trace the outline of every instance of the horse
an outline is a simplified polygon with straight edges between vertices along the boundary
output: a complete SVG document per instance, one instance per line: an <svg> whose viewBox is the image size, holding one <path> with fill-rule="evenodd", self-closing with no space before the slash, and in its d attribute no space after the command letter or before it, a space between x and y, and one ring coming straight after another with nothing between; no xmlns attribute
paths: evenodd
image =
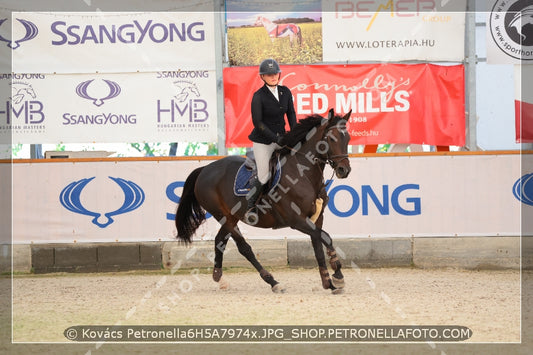
<svg viewBox="0 0 533 355"><path fill-rule="evenodd" d="M251 247L247 242L237 226L239 221L258 227L275 229L289 227L310 236L318 266L323 288L331 290L335 294L343 292L344 280L339 259L336 254L330 235L322 229L323 221L323 206L327 205L327 196L323 174L326 164L330 165L338 178L346 178L351 170L347 149L350 138L346 125L352 111L343 116L335 115L333 109L329 109L327 118L317 115L311 115L299 121L282 139L283 148L280 152L281 172L278 183L268 191L264 190L256 205L258 218L252 223L246 218L247 196L237 196L234 191L234 184L237 173L246 161L243 156L228 156L193 170L185 181L175 217L178 240L187 243L192 243L192 237L197 229L206 219L206 210L222 225L215 237L215 253L212 277L215 282L219 282L220 288L224 288L225 282L221 282L223 255L227 243L230 237L234 240L240 253L254 266L264 281L270 285L273 293L285 292L285 288L259 263ZM334 272L330 278L322 245L326 247L330 265Z"/></svg>
<svg viewBox="0 0 533 355"><path fill-rule="evenodd" d="M280 38L289 37L292 46L294 40L297 38L298 44L302 45L302 39L301 28L297 25L293 23L283 24L276 24L266 18L262 16L258 16L254 25L257 26L263 25L273 43L275 38Z"/></svg>

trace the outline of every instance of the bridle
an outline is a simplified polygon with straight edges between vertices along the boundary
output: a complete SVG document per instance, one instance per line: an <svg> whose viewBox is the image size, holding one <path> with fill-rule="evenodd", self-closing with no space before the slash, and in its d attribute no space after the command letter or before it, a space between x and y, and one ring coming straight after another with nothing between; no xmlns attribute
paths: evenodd
<svg viewBox="0 0 533 355"><path fill-rule="evenodd" d="M320 162L329 164L334 170L339 164L342 160L350 158L348 154L329 155L329 148L326 154L326 159L324 160L320 159ZM346 130L346 122L342 122L344 123L337 123L336 125L329 127L326 131L324 136L327 136L329 132L335 129L339 130L343 135L345 134ZM320 158L315 158L318 159Z"/></svg>

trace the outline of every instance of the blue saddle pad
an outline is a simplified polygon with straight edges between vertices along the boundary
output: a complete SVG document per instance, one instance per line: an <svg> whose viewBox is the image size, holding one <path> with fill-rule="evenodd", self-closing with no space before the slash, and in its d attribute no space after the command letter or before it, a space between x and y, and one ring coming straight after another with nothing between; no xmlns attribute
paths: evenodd
<svg viewBox="0 0 533 355"><path fill-rule="evenodd" d="M235 195L240 196L245 196L250 191L252 178L256 175L256 171L254 168L253 170L248 167L248 163L244 162L240 167L236 175L234 183L234 191ZM270 180L268 189L269 191L273 188L279 183L281 175L281 163L278 156L275 167L275 171L272 178Z"/></svg>

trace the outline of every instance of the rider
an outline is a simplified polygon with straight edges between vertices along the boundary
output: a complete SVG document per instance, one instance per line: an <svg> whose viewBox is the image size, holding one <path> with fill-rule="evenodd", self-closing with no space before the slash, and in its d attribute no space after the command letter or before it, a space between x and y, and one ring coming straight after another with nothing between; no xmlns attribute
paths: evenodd
<svg viewBox="0 0 533 355"><path fill-rule="evenodd" d="M285 114L286 116L290 129L297 123L292 94L289 88L279 84L281 70L278 63L273 59L264 59L259 66L259 74L264 83L264 85L254 93L251 104L252 121L254 127L251 133L248 137L253 143L253 150L255 157L257 169L257 179L252 183L252 187L247 196L248 201L247 214L255 213L255 205L259 196L270 177L269 164L270 159L274 151L282 146L281 140L285 132Z"/></svg>

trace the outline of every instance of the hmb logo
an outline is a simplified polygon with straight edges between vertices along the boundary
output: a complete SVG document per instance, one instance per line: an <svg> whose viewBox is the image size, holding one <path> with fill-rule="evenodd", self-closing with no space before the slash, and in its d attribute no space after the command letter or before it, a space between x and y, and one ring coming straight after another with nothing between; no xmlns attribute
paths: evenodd
<svg viewBox="0 0 533 355"><path fill-rule="evenodd" d="M0 41L7 42L8 47L14 50L20 47L20 43L26 41L30 40L36 37L38 33L38 29L35 24L27 20L17 18L16 20L24 27L25 33L23 37L14 41L11 36L4 36L0 35ZM9 19L5 18L0 20L0 27Z"/></svg>
<svg viewBox="0 0 533 355"><path fill-rule="evenodd" d="M23 119L23 124L38 124L43 122L45 118L43 110L44 106L42 102L38 100L35 91L30 83L19 81L15 81L11 83L11 98L6 102L6 106L5 110L0 110L0 115L5 115L5 124L20 123L18 119Z"/></svg>
<svg viewBox="0 0 533 355"><path fill-rule="evenodd" d="M157 100L157 121L159 124L162 120L162 116L167 113L170 114L170 122L174 123L177 117L188 117L188 122L205 122L209 117L207 110L207 101L200 98L201 97L199 89L195 83L188 81L175 81L174 84L177 93L170 100L168 108L163 108L161 100Z"/></svg>

